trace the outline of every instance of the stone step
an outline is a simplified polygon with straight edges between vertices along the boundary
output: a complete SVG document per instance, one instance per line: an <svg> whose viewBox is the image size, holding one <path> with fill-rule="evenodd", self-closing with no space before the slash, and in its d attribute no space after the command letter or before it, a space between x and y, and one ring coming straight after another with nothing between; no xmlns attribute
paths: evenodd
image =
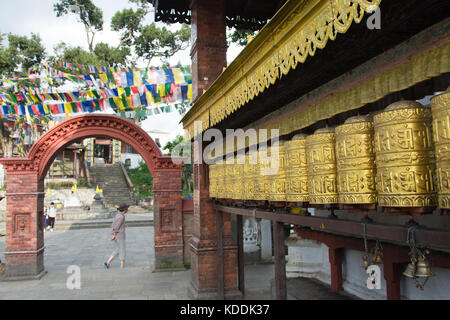
<svg viewBox="0 0 450 320"><path fill-rule="evenodd" d="M62 221L59 223L55 223L54 230L58 231L69 230L85 229L100 228L111 228L112 221L75 221L64 223ZM149 220L126 221L126 227L136 227L153 226L153 219L147 219Z"/></svg>

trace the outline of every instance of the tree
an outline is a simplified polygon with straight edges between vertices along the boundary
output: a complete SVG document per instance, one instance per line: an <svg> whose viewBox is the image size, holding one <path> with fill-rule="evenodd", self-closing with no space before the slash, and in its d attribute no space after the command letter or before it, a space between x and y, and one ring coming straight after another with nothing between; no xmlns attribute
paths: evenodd
<svg viewBox="0 0 450 320"><path fill-rule="evenodd" d="M245 46L248 44L249 40L249 36L254 38L255 33L254 31L247 29L235 29L229 34L228 38L229 42L231 42L235 43L240 46Z"/></svg>
<svg viewBox="0 0 450 320"><path fill-rule="evenodd" d="M94 51L94 39L96 32L103 30L103 13L101 9L96 6L91 0L60 0L58 3L54 4L54 10L58 18L69 13L73 13L77 15L80 22L84 25L88 44L89 50L92 54Z"/></svg>
<svg viewBox="0 0 450 320"><path fill-rule="evenodd" d="M135 11L132 9L126 9L119 11L112 17L111 24L111 29L121 33L121 39L118 47L125 45L129 46L133 45L135 39L137 34L141 31L142 27L142 23L143 19L148 12L144 9L140 8Z"/></svg>
<svg viewBox="0 0 450 320"><path fill-rule="evenodd" d="M7 34L8 43L7 48L1 45L5 36L4 34L0 36L0 75L3 77L13 77L24 76L28 74L28 69L37 63L41 63L45 58L46 54L45 49L42 44L39 35L32 33L30 37L15 35L11 33Z"/></svg>
<svg viewBox="0 0 450 320"><path fill-rule="evenodd" d="M182 186L183 192L192 193L193 189L193 169L192 164L184 164L182 171ZM171 155L174 148L182 144L186 143L182 135L177 135L172 141L168 141L163 148L163 150L168 150L168 153L165 155ZM192 154L184 154L183 149L182 147L179 155L176 156L181 156L190 157Z"/></svg>
<svg viewBox="0 0 450 320"><path fill-rule="evenodd" d="M0 78L6 78L26 76L30 67L37 63L44 61L46 54L39 35L31 33L30 37L15 35L10 33L8 34L0 34ZM3 157L13 157L13 140L11 137L11 131L6 125L6 118L1 117L0 120L0 146L3 153ZM26 80L18 82L20 85L33 86L40 86L40 81L31 82ZM3 45L4 41L7 36L7 46ZM6 92L6 88L0 88L2 91Z"/></svg>
<svg viewBox="0 0 450 320"><path fill-rule="evenodd" d="M137 167L132 169L127 169L127 173L134 186L138 187L138 194L139 198L142 198L150 196L152 192L153 183L153 179L147 166L144 161L140 161Z"/></svg>
<svg viewBox="0 0 450 320"><path fill-rule="evenodd" d="M183 24L180 30L173 32L164 27L160 28L156 27L155 23L146 26L141 30L141 34L137 37L135 42L136 52L138 55L144 57L147 61L147 65L150 66L152 59L158 57L165 61L179 51L186 49L189 45L190 33L190 29L187 25Z"/></svg>

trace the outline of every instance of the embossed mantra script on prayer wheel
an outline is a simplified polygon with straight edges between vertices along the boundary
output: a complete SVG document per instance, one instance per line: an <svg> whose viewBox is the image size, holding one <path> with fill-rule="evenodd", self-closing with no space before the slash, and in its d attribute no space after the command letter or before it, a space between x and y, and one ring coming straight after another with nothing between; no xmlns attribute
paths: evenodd
<svg viewBox="0 0 450 320"><path fill-rule="evenodd" d="M225 166L224 175L225 173L224 180L224 196L223 198L229 199L232 197L233 191L233 175L234 171L233 167L233 163L229 163L227 162L232 160L224 160L224 168Z"/></svg>
<svg viewBox="0 0 450 320"><path fill-rule="evenodd" d="M339 203L344 204L372 204L377 202L376 184L375 177L376 177L375 156L373 145L373 124L369 116L356 116L346 120L344 124L335 128L336 138L336 156L338 179L338 185Z"/></svg>
<svg viewBox="0 0 450 320"><path fill-rule="evenodd" d="M433 136L436 160L436 167L438 194L438 204L440 208L446 209L450 209L450 91L448 88L447 91L441 94L434 96L431 100L431 104L433 120Z"/></svg>
<svg viewBox="0 0 450 320"><path fill-rule="evenodd" d="M284 147L286 158L286 201L291 202L308 202L308 172L306 154L306 135L300 134L295 136L289 141L285 142Z"/></svg>
<svg viewBox="0 0 450 320"><path fill-rule="evenodd" d="M224 198L225 192L225 183L224 185L225 177L224 179L225 171L225 167L223 162L221 163L217 163L216 166L217 166L216 169L216 197L219 198Z"/></svg>
<svg viewBox="0 0 450 320"><path fill-rule="evenodd" d="M278 146L270 146L270 156L272 160L271 164L272 170L272 174L267 176L269 189L268 192L268 199L271 201L286 201L286 173L285 169L286 165L286 159L284 141L279 141Z"/></svg>
<svg viewBox="0 0 450 320"><path fill-rule="evenodd" d="M239 156L235 157L235 162L233 166L233 191L232 198L235 199L241 200L243 199L244 187L243 181L244 167L245 156L243 155L237 155Z"/></svg>
<svg viewBox="0 0 450 320"><path fill-rule="evenodd" d="M434 184L435 174L435 168L434 151L432 141L432 118L431 109L413 101L401 101L390 105L382 112L374 116L375 142L377 177L378 205L386 207L427 207L435 206L438 201Z"/></svg>
<svg viewBox="0 0 450 320"><path fill-rule="evenodd" d="M243 180L244 188L244 200L255 200L255 188L256 184L255 182L255 178L257 163L257 151L253 151L247 153L245 157L244 172L244 182Z"/></svg>
<svg viewBox="0 0 450 320"><path fill-rule="evenodd" d="M270 167L270 163L268 155L268 148L264 147L258 147L258 160L257 165L255 169L255 191L254 200L267 200L267 193L268 189L267 184L267 178L266 174L267 172L266 168Z"/></svg>
<svg viewBox="0 0 450 320"><path fill-rule="evenodd" d="M316 130L314 134L307 137L306 140L306 144L308 171L308 182L309 202L312 204L334 204L338 203L337 183L337 174L335 156L335 134L333 128L325 128Z"/></svg>
<svg viewBox="0 0 450 320"><path fill-rule="evenodd" d="M217 173L218 165L216 164L211 164L213 165L209 165L209 193L211 198L216 198L217 196Z"/></svg>

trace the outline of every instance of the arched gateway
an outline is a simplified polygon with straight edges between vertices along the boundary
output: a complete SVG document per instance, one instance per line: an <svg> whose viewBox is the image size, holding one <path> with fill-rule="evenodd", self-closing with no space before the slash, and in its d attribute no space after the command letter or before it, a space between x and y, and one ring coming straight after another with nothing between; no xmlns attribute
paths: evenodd
<svg viewBox="0 0 450 320"><path fill-rule="evenodd" d="M6 246L5 250L6 264L5 279L36 279L45 274L44 259L43 211L45 194L44 179L58 151L77 140L92 137L108 137L120 140L132 146L144 159L154 179L153 193L154 197L155 270L179 268L183 266L183 252L181 182L181 171L182 165L174 163L171 157L163 156L153 140L147 133L134 123L119 117L111 115L81 115L65 121L45 133L31 148L26 158L20 158L0 159L7 173L7 199Z"/></svg>

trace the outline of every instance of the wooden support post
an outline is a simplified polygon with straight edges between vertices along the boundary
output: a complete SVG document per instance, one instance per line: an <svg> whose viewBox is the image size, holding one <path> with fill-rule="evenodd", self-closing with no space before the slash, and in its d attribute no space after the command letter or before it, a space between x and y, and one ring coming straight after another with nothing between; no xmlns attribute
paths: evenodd
<svg viewBox="0 0 450 320"><path fill-rule="evenodd" d="M243 219L242 215L236 215L237 221L236 220L237 235L238 257L238 287L242 294L245 295L245 285L244 264L244 253L243 232Z"/></svg>
<svg viewBox="0 0 450 320"><path fill-rule="evenodd" d="M284 233L283 222L273 222L274 238L275 274L276 298L278 300L287 300L286 274L286 266L284 246Z"/></svg>
<svg viewBox="0 0 450 320"><path fill-rule="evenodd" d="M396 248L389 246L385 246L383 249L383 257L384 277L386 281L386 300L400 300L400 282L404 265L396 262L398 254Z"/></svg>
<svg viewBox="0 0 450 320"><path fill-rule="evenodd" d="M341 248L329 247L329 260L330 264L331 282L331 289L336 292L338 292L342 290L342 261L343 255L342 250Z"/></svg>
<svg viewBox="0 0 450 320"><path fill-rule="evenodd" d="M223 232L223 224L222 213L216 209L216 211L217 245L217 271L218 281L217 300L224 300L224 255Z"/></svg>

